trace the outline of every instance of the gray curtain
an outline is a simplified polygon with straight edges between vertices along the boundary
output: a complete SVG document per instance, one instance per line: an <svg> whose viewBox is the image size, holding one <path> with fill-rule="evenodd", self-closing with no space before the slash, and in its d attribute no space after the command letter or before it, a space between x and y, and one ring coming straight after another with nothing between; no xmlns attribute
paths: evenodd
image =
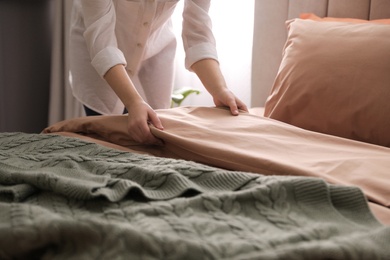
<svg viewBox="0 0 390 260"><path fill-rule="evenodd" d="M52 36L51 20L52 18L52 7L53 1L49 0L36 0L32 1L24 0L0 0L0 132L20 132L39 133L48 124L48 107L49 99L50 79Z"/></svg>

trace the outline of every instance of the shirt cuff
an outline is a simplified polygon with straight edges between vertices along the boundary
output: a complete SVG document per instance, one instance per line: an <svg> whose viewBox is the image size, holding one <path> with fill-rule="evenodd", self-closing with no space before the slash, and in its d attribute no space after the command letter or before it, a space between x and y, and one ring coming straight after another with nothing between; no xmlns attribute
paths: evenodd
<svg viewBox="0 0 390 260"><path fill-rule="evenodd" d="M96 55L92 60L91 64L95 69L101 77L103 77L109 69L116 65L121 64L125 66L127 65L126 60L123 53L118 49L114 47L106 47L98 53Z"/></svg>
<svg viewBox="0 0 390 260"><path fill-rule="evenodd" d="M190 71L192 71L191 66L198 61L205 59L213 59L217 61L218 61L217 51L215 46L213 44L209 43L203 43L194 46L186 50L185 67Z"/></svg>

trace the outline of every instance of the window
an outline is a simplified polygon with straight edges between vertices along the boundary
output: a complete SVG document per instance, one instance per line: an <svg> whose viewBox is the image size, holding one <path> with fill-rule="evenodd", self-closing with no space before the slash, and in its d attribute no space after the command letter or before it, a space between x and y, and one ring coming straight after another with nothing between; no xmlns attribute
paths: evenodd
<svg viewBox="0 0 390 260"><path fill-rule="evenodd" d="M235 1L231 0L212 0L211 3L210 15L213 23L213 29L217 44L218 54L222 72L224 74L228 87L250 108L251 82L251 67L252 53L254 10L254 0ZM201 95L191 95L182 105L214 106L212 98L205 89L195 74L188 71L184 68L184 51L182 47L181 33L182 13L184 1L180 1L173 17L173 24L178 40L178 45L176 57L176 67L175 88L187 86L197 89L201 91Z"/></svg>

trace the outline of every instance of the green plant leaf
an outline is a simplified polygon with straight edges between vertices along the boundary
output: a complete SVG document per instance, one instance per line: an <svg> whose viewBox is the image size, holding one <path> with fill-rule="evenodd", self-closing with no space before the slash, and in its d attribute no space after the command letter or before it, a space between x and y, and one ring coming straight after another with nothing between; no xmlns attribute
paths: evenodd
<svg viewBox="0 0 390 260"><path fill-rule="evenodd" d="M198 95L200 92L199 90L193 89L189 87L184 87L177 89L172 93L171 97L172 101L172 106L171 104L172 108L175 103L178 106L182 105L181 104L189 95L194 93Z"/></svg>

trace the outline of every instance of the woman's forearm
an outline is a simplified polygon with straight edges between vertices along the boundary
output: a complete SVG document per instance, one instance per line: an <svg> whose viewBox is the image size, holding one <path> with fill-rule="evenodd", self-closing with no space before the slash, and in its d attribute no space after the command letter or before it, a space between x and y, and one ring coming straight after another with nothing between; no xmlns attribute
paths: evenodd
<svg viewBox="0 0 390 260"><path fill-rule="evenodd" d="M225 80L220 69L219 64L216 60L212 59L204 59L192 64L191 68L197 75L208 92L213 96L219 92L227 89L226 81Z"/></svg>
<svg viewBox="0 0 390 260"><path fill-rule="evenodd" d="M131 105L135 103L143 100L138 92L135 87L127 73L125 67L120 64L111 68L104 76L104 78L124 104L127 109L129 109Z"/></svg>

